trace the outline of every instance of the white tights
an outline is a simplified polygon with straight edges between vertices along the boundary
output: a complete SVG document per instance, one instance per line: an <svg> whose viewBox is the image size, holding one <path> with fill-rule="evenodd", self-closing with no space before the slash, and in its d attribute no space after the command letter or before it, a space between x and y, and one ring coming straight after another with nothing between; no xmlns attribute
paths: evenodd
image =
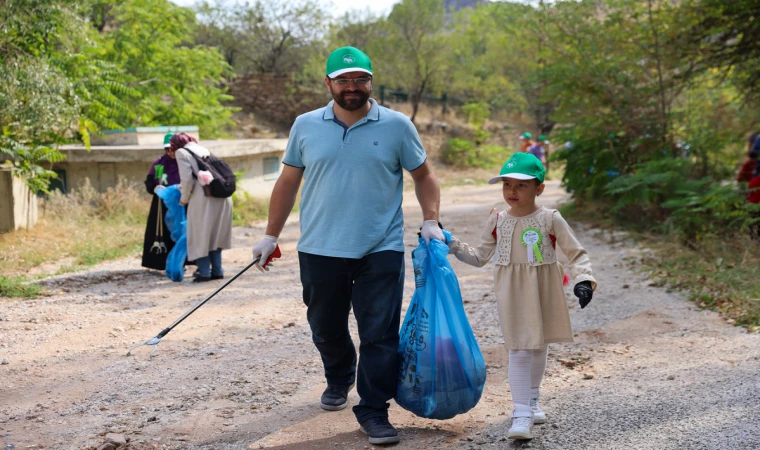
<svg viewBox="0 0 760 450"><path fill-rule="evenodd" d="M537 350L510 350L509 355L508 376L512 397L516 412L530 412L530 400L532 392L536 397L545 371L548 351L548 345L542 348Z"/></svg>

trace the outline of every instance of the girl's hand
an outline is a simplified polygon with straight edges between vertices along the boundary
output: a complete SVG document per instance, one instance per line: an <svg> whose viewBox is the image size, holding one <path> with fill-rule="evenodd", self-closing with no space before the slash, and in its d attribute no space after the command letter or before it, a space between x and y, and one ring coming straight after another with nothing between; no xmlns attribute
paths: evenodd
<svg viewBox="0 0 760 450"><path fill-rule="evenodd" d="M578 298L581 309L585 308L589 304L592 299L593 295L593 289L590 281L581 281L575 285L574 289L574 293Z"/></svg>

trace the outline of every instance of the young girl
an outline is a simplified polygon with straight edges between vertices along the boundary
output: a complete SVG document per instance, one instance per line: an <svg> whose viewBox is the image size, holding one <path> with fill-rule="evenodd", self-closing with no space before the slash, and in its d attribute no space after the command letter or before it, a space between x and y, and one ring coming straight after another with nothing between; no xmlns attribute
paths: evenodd
<svg viewBox="0 0 760 450"><path fill-rule="evenodd" d="M503 196L510 208L502 212L492 212L482 233L480 246L473 247L453 237L449 244L450 252L463 262L480 268L495 257L494 282L500 321L504 338L509 349L508 375L514 406L512 425L507 436L513 439L533 439L532 424L546 422L546 416L539 406L539 390L546 365L548 343L571 342L573 338L563 287L564 270L557 260L554 245L558 244L569 260L569 270L575 281L574 292L583 308L590 302L596 285L587 253L559 212L536 204L536 199L544 190L545 169L539 159L528 153L515 153L503 166L499 176L490 179L489 184L503 182Z"/></svg>

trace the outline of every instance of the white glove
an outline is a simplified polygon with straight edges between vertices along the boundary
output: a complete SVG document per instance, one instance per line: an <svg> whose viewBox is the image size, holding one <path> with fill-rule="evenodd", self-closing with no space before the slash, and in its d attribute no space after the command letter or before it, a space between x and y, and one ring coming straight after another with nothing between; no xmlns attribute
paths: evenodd
<svg viewBox="0 0 760 450"><path fill-rule="evenodd" d="M261 257L259 261L255 266L260 272L268 271L271 263L265 267L263 267L269 257L275 250L277 246L277 237L266 235L261 241L254 246L253 251L253 258Z"/></svg>
<svg viewBox="0 0 760 450"><path fill-rule="evenodd" d="M157 185L154 189L154 192L164 189L165 189L165 186L161 185Z"/></svg>
<svg viewBox="0 0 760 450"><path fill-rule="evenodd" d="M421 230L421 237L425 239L428 244L430 239L435 239L440 241L445 242L445 238L441 229L439 226L437 221L433 220L427 220L423 222Z"/></svg>

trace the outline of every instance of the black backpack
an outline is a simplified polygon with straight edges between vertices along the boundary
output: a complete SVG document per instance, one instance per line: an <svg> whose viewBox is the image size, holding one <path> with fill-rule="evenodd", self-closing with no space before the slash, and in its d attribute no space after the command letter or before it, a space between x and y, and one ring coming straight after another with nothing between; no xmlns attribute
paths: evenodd
<svg viewBox="0 0 760 450"><path fill-rule="evenodd" d="M186 149L195 159L198 164L199 170L206 170L212 174L213 179L209 185L203 186L204 192L207 197L224 198L230 197L236 191L236 176L230 167L222 160L216 157L212 154L204 157L200 157L191 151Z"/></svg>

